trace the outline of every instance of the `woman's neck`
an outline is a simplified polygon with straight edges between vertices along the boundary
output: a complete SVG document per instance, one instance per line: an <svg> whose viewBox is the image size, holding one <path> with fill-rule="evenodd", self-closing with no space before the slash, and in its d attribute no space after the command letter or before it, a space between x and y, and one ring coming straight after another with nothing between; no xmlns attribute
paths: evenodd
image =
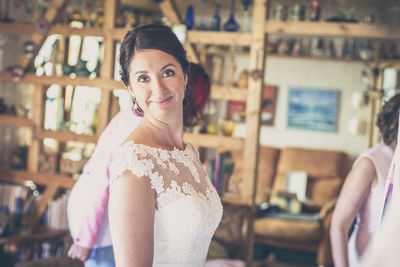
<svg viewBox="0 0 400 267"><path fill-rule="evenodd" d="M145 116L143 120L142 126L146 132L152 136L154 141L156 144L168 149L171 150L176 147L181 150L185 149L184 148L183 135L183 119L179 120L175 120L171 123L166 123L155 119L150 117Z"/></svg>

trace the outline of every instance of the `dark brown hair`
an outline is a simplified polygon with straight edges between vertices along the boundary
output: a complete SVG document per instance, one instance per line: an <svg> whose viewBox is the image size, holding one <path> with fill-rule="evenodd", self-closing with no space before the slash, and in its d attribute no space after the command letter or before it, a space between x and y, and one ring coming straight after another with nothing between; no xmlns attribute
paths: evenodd
<svg viewBox="0 0 400 267"><path fill-rule="evenodd" d="M397 143L398 125L399 121L400 99L400 94L396 94L396 95L392 97L389 101L384 104L381 111L378 116L377 125L381 133L384 143L390 146L394 147Z"/></svg>

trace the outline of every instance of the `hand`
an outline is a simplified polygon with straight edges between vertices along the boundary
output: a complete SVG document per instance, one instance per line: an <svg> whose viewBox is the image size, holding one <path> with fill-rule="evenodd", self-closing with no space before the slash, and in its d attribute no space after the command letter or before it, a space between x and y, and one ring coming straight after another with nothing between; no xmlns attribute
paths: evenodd
<svg viewBox="0 0 400 267"><path fill-rule="evenodd" d="M82 247L75 244L72 244L72 245L68 252L68 256L73 259L77 259L83 262L85 262L90 256L92 249Z"/></svg>

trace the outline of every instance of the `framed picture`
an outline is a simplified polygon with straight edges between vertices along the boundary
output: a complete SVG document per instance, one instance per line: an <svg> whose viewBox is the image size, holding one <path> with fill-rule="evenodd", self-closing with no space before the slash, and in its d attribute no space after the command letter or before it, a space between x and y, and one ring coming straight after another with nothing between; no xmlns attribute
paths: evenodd
<svg viewBox="0 0 400 267"><path fill-rule="evenodd" d="M265 85L263 89L263 98L261 106L261 125L273 126L274 124L275 113L277 94L278 88L275 86ZM242 101L229 101L228 103L227 116L239 122L244 122L246 113L246 102Z"/></svg>
<svg viewBox="0 0 400 267"><path fill-rule="evenodd" d="M290 88L289 91L287 128L291 128L329 132L336 132L337 128L337 116L339 92L338 90L324 90L316 89L294 88Z"/></svg>

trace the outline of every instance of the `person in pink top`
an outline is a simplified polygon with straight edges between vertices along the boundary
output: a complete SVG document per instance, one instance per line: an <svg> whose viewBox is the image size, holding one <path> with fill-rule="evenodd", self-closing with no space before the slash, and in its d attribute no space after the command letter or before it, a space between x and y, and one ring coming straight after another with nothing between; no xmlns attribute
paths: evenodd
<svg viewBox="0 0 400 267"><path fill-rule="evenodd" d="M380 130L382 137L382 141L359 156L354 163L352 169L346 178L345 182L341 191L332 217L330 233L334 263L336 267L358 266L360 258L377 230L380 220L383 200L385 197L385 184L389 169L397 142L398 121L400 106L400 93L389 100L383 107L378 117L377 124ZM353 232L348 240L349 231L354 220L356 219Z"/></svg>
<svg viewBox="0 0 400 267"><path fill-rule="evenodd" d="M132 106L128 108L120 111L110 122L99 138L96 148L90 159L85 166L81 175L71 191L69 195L67 212L70 231L73 238L74 242L68 252L69 257L83 261L86 267L99 266L109 267L115 265L108 218L109 184L109 168L112 161L114 152L120 147L123 142L141 122L143 114L135 108ZM210 89L210 82L209 77L203 68L197 64L191 63L188 84L188 98L189 104L185 106L184 115L184 120L185 126L191 126L197 123L202 116L202 111L209 99Z"/></svg>

